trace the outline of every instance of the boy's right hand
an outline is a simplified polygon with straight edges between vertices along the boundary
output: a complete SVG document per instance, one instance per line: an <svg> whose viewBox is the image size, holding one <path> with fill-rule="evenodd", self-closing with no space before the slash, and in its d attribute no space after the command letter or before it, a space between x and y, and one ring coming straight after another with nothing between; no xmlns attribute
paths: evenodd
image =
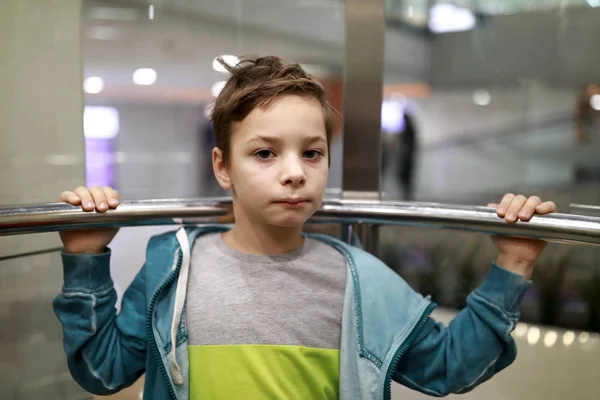
<svg viewBox="0 0 600 400"><path fill-rule="evenodd" d="M88 229L61 231L60 236L66 253L77 254L99 254L105 251L106 246L110 243L118 231L118 228L102 228L98 229ZM62 201L75 206L81 206L83 211L89 212L96 211L102 213L110 209L116 209L120 202L118 193L113 189L109 187L102 188L95 186L88 189L82 186L73 191L66 191L61 194L60 199Z"/></svg>

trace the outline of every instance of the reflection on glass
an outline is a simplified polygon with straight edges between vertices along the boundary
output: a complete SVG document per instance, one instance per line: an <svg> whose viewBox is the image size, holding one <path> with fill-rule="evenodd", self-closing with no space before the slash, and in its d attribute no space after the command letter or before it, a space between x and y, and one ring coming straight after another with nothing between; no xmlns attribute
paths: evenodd
<svg viewBox="0 0 600 400"><path fill-rule="evenodd" d="M581 332L578 337L580 343L583 344L587 343L590 337L590 334L587 332Z"/></svg>
<svg viewBox="0 0 600 400"><path fill-rule="evenodd" d="M540 329L537 327L531 327L528 329L527 336L527 341L530 345L534 345L537 344L540 338L541 334Z"/></svg>
<svg viewBox="0 0 600 400"><path fill-rule="evenodd" d="M553 347L557 340L558 336L556 332L552 330L553 331L548 331L544 336L544 346L548 348L549 348Z"/></svg>
<svg viewBox="0 0 600 400"><path fill-rule="evenodd" d="M563 344L567 347L571 346L575 340L575 333L571 331L568 331L563 334Z"/></svg>
<svg viewBox="0 0 600 400"><path fill-rule="evenodd" d="M514 332L517 337L523 337L527 334L528 328L527 324L521 322L517 324L517 325Z"/></svg>

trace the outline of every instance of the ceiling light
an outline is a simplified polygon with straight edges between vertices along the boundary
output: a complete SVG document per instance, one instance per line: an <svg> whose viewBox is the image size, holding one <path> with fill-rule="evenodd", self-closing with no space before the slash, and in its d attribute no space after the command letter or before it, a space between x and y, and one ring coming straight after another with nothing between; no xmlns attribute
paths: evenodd
<svg viewBox="0 0 600 400"><path fill-rule="evenodd" d="M442 3L434 5L430 10L429 27L430 30L435 33L443 33L465 31L471 30L476 26L476 20L474 14L469 10L465 8L460 8L453 4Z"/></svg>
<svg viewBox="0 0 600 400"><path fill-rule="evenodd" d="M212 95L215 97L218 97L220 93L223 89L226 83L225 81L221 81L214 83L211 88Z"/></svg>
<svg viewBox="0 0 600 400"><path fill-rule="evenodd" d="M102 78L98 77L89 77L84 80L84 83L83 87L85 92L91 94L95 94L99 93L103 90L104 86L104 82Z"/></svg>
<svg viewBox="0 0 600 400"><path fill-rule="evenodd" d="M600 111L600 94L595 94L590 97L590 106L595 110Z"/></svg>
<svg viewBox="0 0 600 400"><path fill-rule="evenodd" d="M600 7L600 0L587 0L587 2L590 6L594 8L599 7Z"/></svg>
<svg viewBox="0 0 600 400"><path fill-rule="evenodd" d="M147 86L151 85L155 83L157 79L157 73L154 69L146 68L141 68L136 70L133 74L133 82L137 85Z"/></svg>
<svg viewBox="0 0 600 400"><path fill-rule="evenodd" d="M83 120L84 124L84 137L87 139L111 139L117 136L120 130L119 115L118 111L114 107L96 106L85 106L84 111L84 116Z"/></svg>
<svg viewBox="0 0 600 400"><path fill-rule="evenodd" d="M218 59L221 58L224 63L231 67L235 67L239 62L239 58L233 55L222 55L213 59L212 66L215 71L221 72L225 72L225 73L229 72L222 64Z"/></svg>
<svg viewBox="0 0 600 400"><path fill-rule="evenodd" d="M474 92L473 97L473 102L478 105L481 106L485 106L491 103L491 94L486 90L478 90Z"/></svg>

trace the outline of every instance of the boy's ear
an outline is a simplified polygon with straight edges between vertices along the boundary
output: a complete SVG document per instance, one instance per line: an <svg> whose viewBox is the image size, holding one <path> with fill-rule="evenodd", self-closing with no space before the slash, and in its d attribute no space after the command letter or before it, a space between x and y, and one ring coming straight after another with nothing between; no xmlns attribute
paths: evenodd
<svg viewBox="0 0 600 400"><path fill-rule="evenodd" d="M228 169L223 159L223 155L222 150L215 146L212 151L212 162L214 174L220 186L225 190L231 190L231 183Z"/></svg>

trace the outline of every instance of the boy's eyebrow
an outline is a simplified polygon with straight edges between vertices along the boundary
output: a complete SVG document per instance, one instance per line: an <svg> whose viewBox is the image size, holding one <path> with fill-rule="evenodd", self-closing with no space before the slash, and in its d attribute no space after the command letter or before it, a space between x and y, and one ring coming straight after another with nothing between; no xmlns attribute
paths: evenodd
<svg viewBox="0 0 600 400"><path fill-rule="evenodd" d="M281 143L281 139L277 137L260 135L250 138L246 143L248 144L256 141L260 141L270 143L276 144ZM313 136L308 136L303 140L307 143L313 143L319 141L327 142L325 138L319 135L315 135Z"/></svg>
<svg viewBox="0 0 600 400"><path fill-rule="evenodd" d="M248 144L256 141L260 141L270 143L278 143L282 140L276 137L275 137L260 135L250 138L246 143Z"/></svg>
<svg viewBox="0 0 600 400"><path fill-rule="evenodd" d="M305 139L305 142L308 143L313 143L319 141L321 141L326 142L326 138L320 135L316 135L314 136L310 136Z"/></svg>

